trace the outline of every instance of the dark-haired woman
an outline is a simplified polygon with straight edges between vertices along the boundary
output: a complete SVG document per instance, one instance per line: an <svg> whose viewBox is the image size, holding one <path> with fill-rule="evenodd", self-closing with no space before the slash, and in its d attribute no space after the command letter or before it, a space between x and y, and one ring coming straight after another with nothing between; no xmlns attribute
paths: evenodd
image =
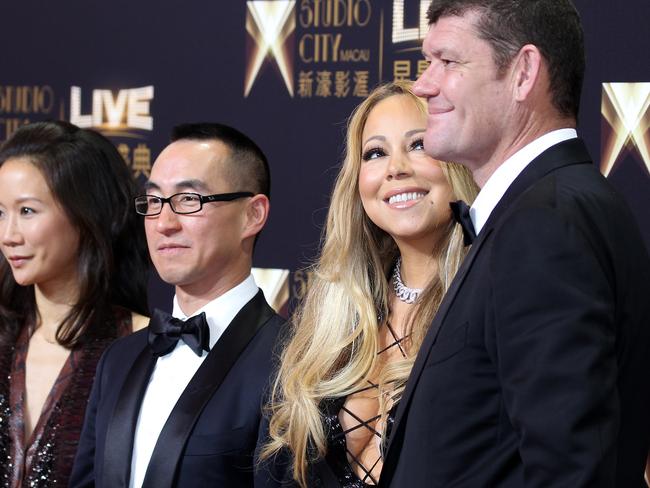
<svg viewBox="0 0 650 488"><path fill-rule="evenodd" d="M135 185L129 170L112 144L100 134L61 121L29 124L19 129L0 149L0 283L0 481L0 486L67 486L97 361L109 342L146 324L146 307L146 282L148 262L142 228L131 208Z"/></svg>

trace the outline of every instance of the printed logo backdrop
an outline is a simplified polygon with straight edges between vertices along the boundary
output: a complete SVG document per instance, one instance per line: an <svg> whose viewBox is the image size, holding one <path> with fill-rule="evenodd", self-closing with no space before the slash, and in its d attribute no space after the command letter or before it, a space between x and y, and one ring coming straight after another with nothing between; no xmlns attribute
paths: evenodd
<svg viewBox="0 0 650 488"><path fill-rule="evenodd" d="M310 278L305 268L316 256L332 183L341 157L346 117L379 81L413 79L427 67L421 56L421 40L427 33L426 0L243 0L173 3L146 1L85 2L81 0L43 2L24 0L3 5L3 43L0 77L0 142L10 136L19 126L30 121L60 118L101 131L113 141L138 180L145 181L157 154L166 145L171 128L178 123L192 121L219 121L238 128L254 138L268 155L272 170L272 213L255 252L256 277L278 309L286 309L288 299L302 296ZM650 51L646 22L650 15L650 1L628 0L624 9L605 2L576 0L585 28L588 70L583 93L579 130L601 170L627 198L638 218L646 243L650 249L650 172L649 140L650 64L642 53ZM153 277L151 304L169 310L172 290Z"/></svg>

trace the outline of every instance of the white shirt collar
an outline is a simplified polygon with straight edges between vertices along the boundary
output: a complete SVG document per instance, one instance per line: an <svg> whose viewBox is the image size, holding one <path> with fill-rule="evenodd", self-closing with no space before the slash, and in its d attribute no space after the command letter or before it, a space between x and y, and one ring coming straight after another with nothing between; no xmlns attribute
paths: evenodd
<svg viewBox="0 0 650 488"><path fill-rule="evenodd" d="M160 433L175 405L190 381L200 366L207 357L208 353L204 351L199 358L181 339L171 353L158 358L142 401L135 432L131 464L131 476L128 487L133 488L142 486L147 467ZM241 283L196 311L194 315L205 312L210 329L210 348L214 347L223 332L241 308L257 294L258 288L251 274ZM173 302L173 316L184 320L188 318L182 311L175 296Z"/></svg>
<svg viewBox="0 0 650 488"><path fill-rule="evenodd" d="M211 301L195 312L192 316L205 312L207 321L210 329L210 348L214 347L217 341L235 316L243 307L247 303L256 295L259 289L251 273L243 282ZM190 318L181 311L176 294L173 300L173 307L172 316L184 320Z"/></svg>
<svg viewBox="0 0 650 488"><path fill-rule="evenodd" d="M531 142L519 150L500 165L483 186L470 209L470 215L476 234L480 232L487 221L491 213L512 183L528 164L547 149L559 143L569 139L577 138L577 131L572 128L565 128L549 132Z"/></svg>

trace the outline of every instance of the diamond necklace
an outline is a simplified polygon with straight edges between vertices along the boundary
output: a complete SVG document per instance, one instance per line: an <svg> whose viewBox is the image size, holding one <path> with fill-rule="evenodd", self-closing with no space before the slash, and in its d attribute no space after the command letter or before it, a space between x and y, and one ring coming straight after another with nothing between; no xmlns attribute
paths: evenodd
<svg viewBox="0 0 650 488"><path fill-rule="evenodd" d="M392 276L393 288L398 299L405 303L409 304L413 304L423 290L419 288L411 288L404 285L401 278L401 274L400 270L401 266L401 257L399 257L394 268Z"/></svg>

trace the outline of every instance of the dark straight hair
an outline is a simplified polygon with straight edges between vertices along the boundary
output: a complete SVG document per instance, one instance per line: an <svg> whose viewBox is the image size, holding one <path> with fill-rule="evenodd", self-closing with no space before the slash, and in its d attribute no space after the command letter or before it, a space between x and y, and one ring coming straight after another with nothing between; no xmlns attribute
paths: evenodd
<svg viewBox="0 0 650 488"><path fill-rule="evenodd" d="M257 194L263 194L270 198L270 172L267 158L257 144L247 136L238 130L226 125L218 123L203 122L182 124L173 128L171 138L172 143L179 140L214 140L222 142L230 151L228 162L233 181L232 182L236 187L231 191L250 191Z"/></svg>
<svg viewBox="0 0 650 488"><path fill-rule="evenodd" d="M147 282L149 262L141 220L131 208L136 187L130 170L112 143L99 133L61 121L30 123L17 130L0 148L0 167L11 158L26 158L41 172L56 200L80 235L77 266L79 282L79 298L57 329L56 338L58 343L68 348L74 348L82 343L109 335L113 306L120 306L142 314L147 314ZM2 259L0 266L0 342L6 344L15 340L22 327L37 323L38 319L33 286L21 286L16 283L6 260Z"/></svg>

